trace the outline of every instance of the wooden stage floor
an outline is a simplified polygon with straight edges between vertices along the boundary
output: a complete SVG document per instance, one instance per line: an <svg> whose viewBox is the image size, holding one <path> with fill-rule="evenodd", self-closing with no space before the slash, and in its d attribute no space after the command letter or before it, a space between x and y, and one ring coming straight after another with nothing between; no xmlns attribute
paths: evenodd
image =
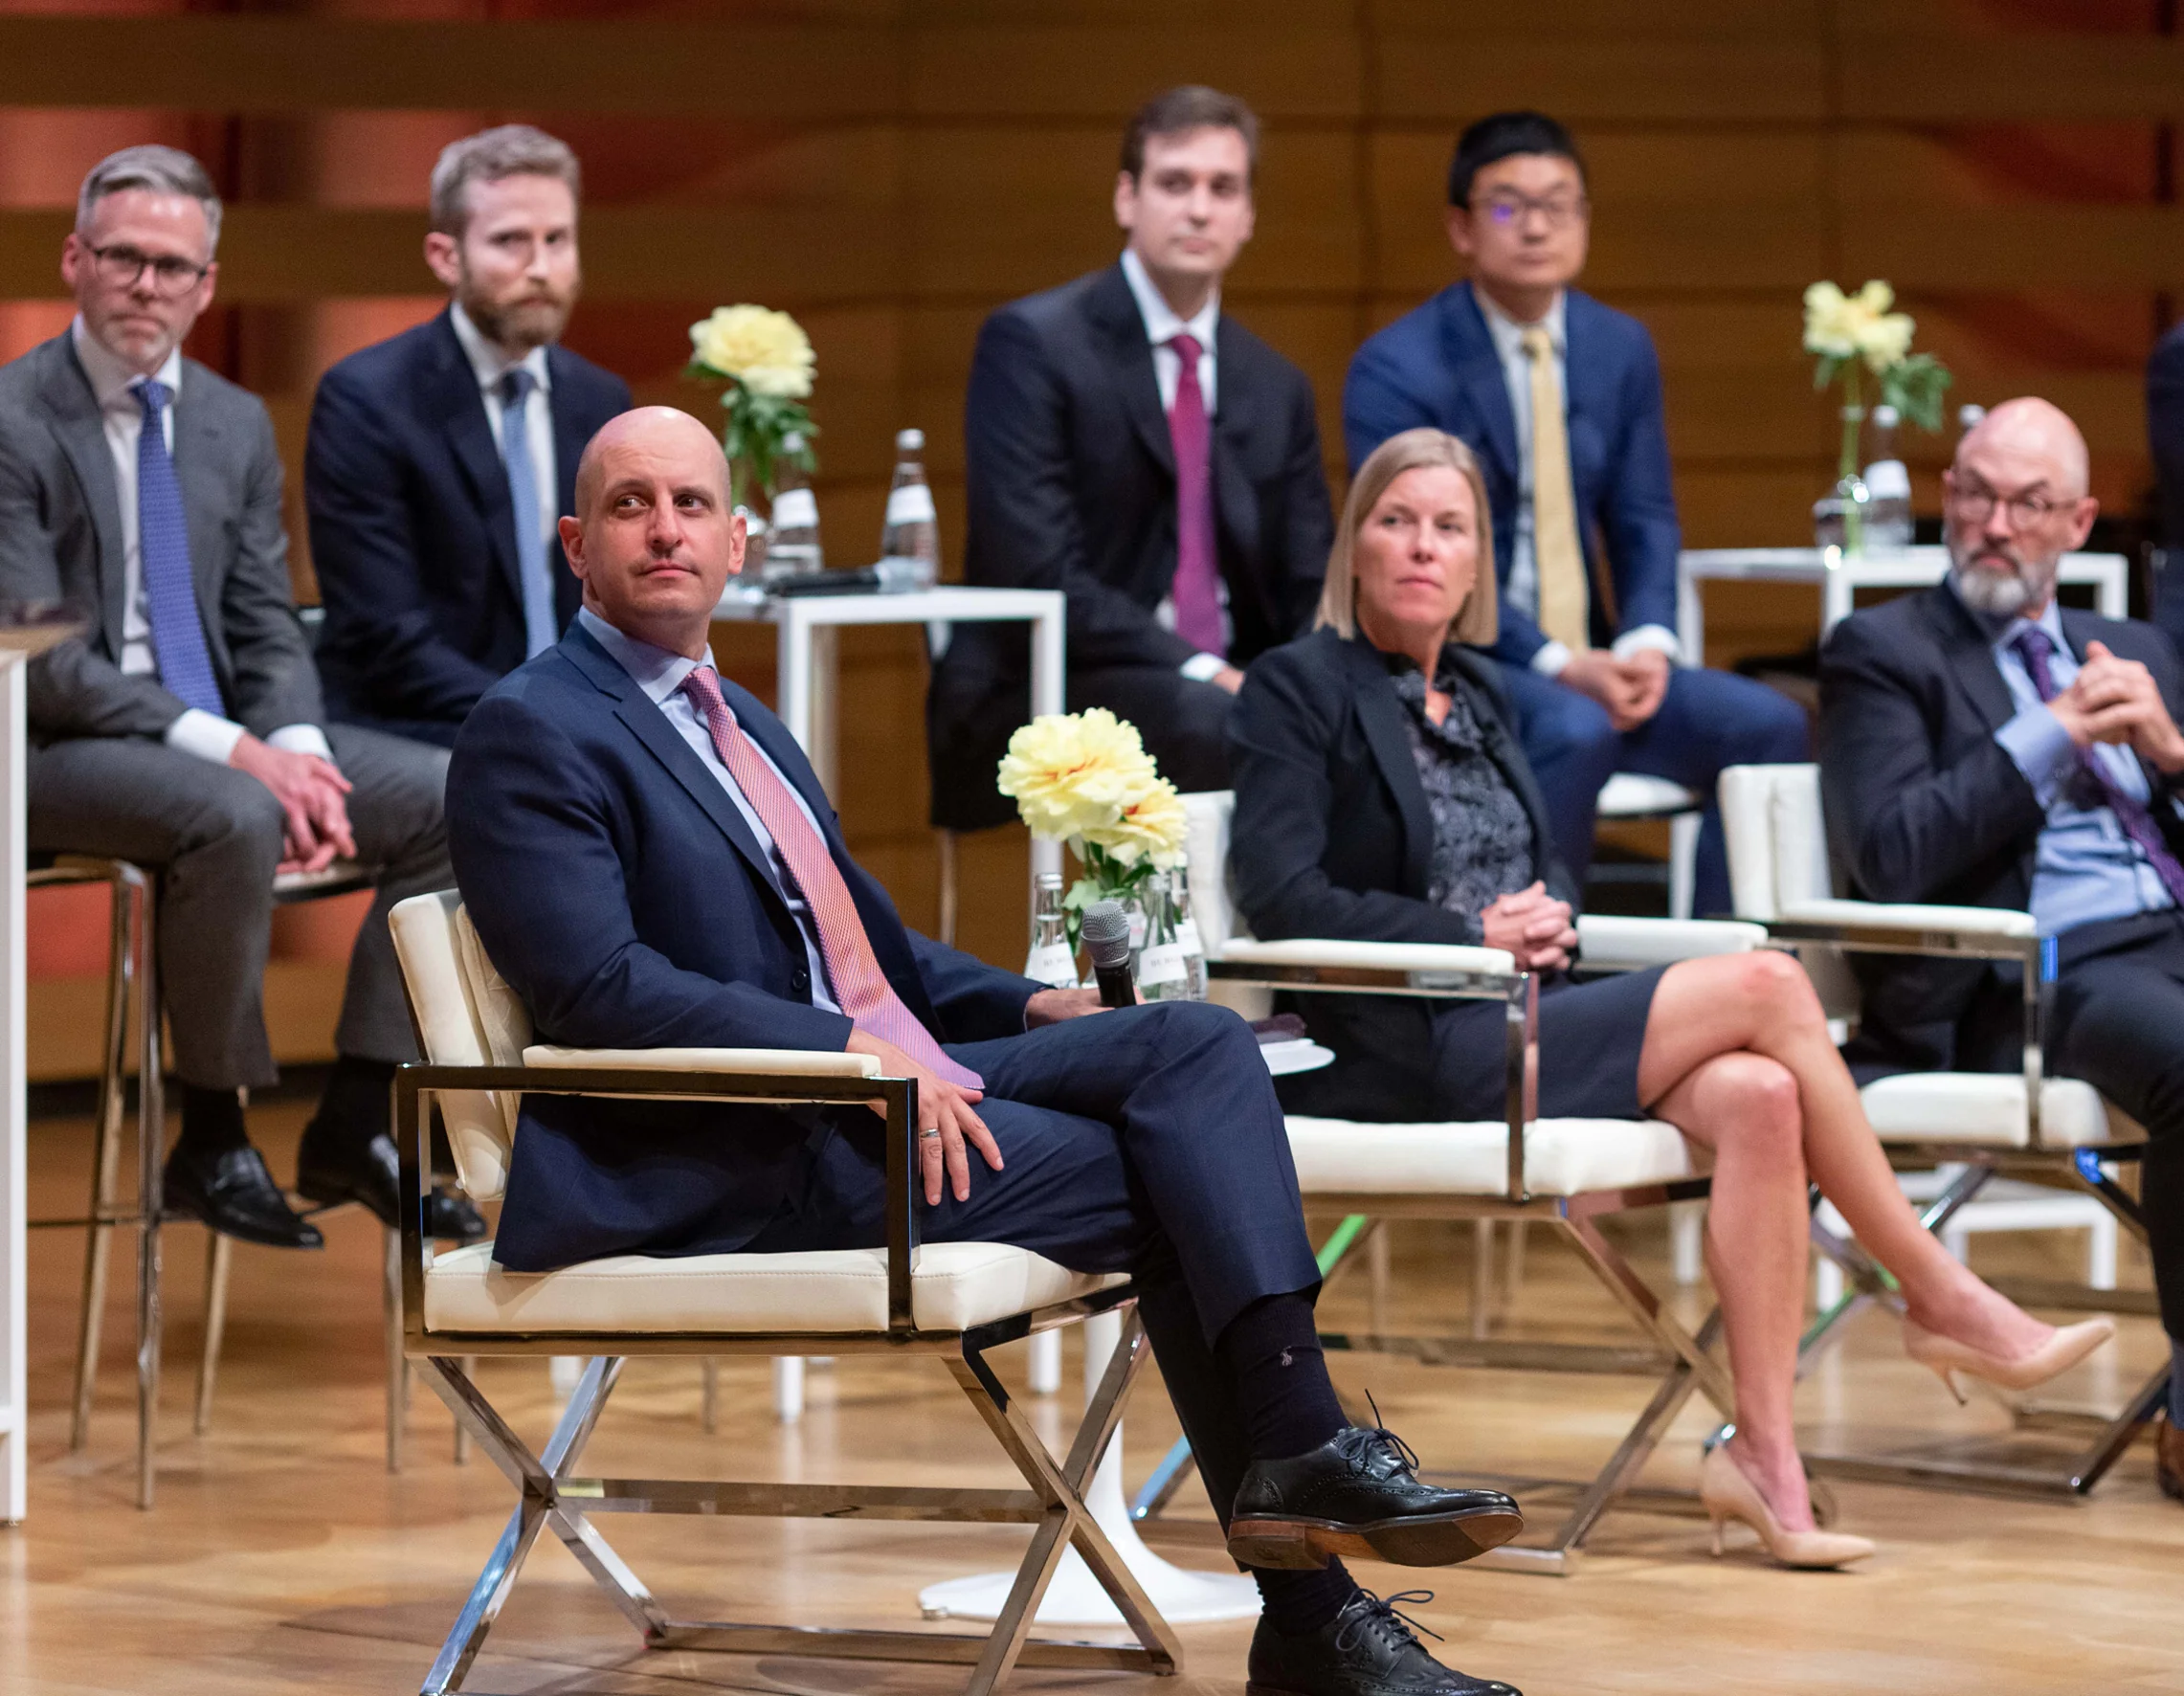
<svg viewBox="0 0 2184 1696"><path fill-rule="evenodd" d="M376 1229L354 1211L332 1219L323 1255L238 1251L220 1402L208 1439L189 1435L203 1235L190 1225L169 1232L167 1388L156 1510L132 1507L125 1256L119 1257L100 1412L89 1452L67 1454L65 1406L80 1239L61 1232L33 1239L33 1518L0 1536L0 1689L9 1696L413 1691L512 1504L502 1478L482 1459L453 1464L448 1415L419 1389L407 1471L390 1477L383 1462ZM1546 1696L1605 1692L1811 1693L2184 1692L2184 1508L2158 1496L2143 1443L2085 1505L2049 1505L1871 1485L1837 1485L1844 1526L1880 1540L1881 1556L1848 1574L1790 1574L1743 1551L1714 1561L1696 1511L1616 1511L1574 1577L1361 1568L1375 1589L1435 1591L1413 1614L1443 1637L1446 1660ZM800 1426L772 1421L763 1366L727 1366L719 1436L700 1432L695 1363L635 1364L593 1443L588 1471L1007 1484L1014 1478L937 1366L850 1363L812 1372L812 1405ZM604 1529L656 1593L687 1615L915 1628L917 1590L933 1579L1015 1564L1020 1530L615 1517ZM535 1555L470 1685L486 1692L667 1696L713 1691L940 1693L960 1687L957 1670L644 1651L550 1537ZM1640 1380L1476 1373L1371 1356L1336 1356L1337 1384L1361 1402L1366 1389L1433 1469L1491 1468L1537 1478L1584 1476L1599 1462L1649 1392ZM1932 1378L1905 1362L1889 1325L1869 1317L1799 1394L1810 1437L1936 1441L2004 1424L1992 1401L1958 1411ZM1627 1338L1615 1311L1566 1255L1536 1245L1514 1323L1522 1333ZM1468 1239L1421 1225L1397 1239L1399 1320L1461 1328ZM1248 1625L1185 1629L1188 1662L1178 1682L1019 1673L1021 1691L1240 1692ZM85 1124L47 1118L32 1133L33 1204L42 1209L80 1204ZM2112 1402L2159 1358L2157 1328L2133 1317L2118 1345L2057 1391L2057 1398ZM518 1361L484 1368L485 1385L535 1441L553 1413L544 1365ZM1980 1264L2064 1277L2079 1239L2054 1235L1979 1240ZM1127 1422L1126 1476L1141 1479L1175 1434L1173 1418L1149 1375ZM1218 1566L1204 1498L1192 1491L1155 1546L1182 1564ZM1692 1409L1647 1473L1648 1485L1689 1489L1705 1419ZM256 1114L276 1172L289 1172L301 1105L272 1102ZM1363 1278L1329 1297L1333 1321L1363 1325ZM1651 1270L1664 1261L1663 1235L1636 1228L1627 1240ZM2144 1287L2144 1265L2129 1249L2126 1281Z"/></svg>

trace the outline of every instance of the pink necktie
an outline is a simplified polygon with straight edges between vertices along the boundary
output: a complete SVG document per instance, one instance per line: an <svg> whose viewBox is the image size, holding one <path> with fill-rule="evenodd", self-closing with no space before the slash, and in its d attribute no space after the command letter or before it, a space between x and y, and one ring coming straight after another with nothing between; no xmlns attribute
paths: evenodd
<svg viewBox="0 0 2184 1696"><path fill-rule="evenodd" d="M1177 334L1166 344L1179 358L1178 382L1169 417L1177 485L1177 564L1170 593L1176 632L1202 652L1225 657L1226 647L1218 588L1218 570L1211 480L1209 422L1198 374L1201 345L1190 334Z"/></svg>
<svg viewBox="0 0 2184 1696"><path fill-rule="evenodd" d="M818 935L820 950L838 1005L858 1028L890 1043L941 1077L967 1088L983 1088L981 1077L950 1060L895 993L880 967L838 866L786 786L742 730L710 667L699 666L681 684L707 724L716 751L771 837L789 873L807 901Z"/></svg>

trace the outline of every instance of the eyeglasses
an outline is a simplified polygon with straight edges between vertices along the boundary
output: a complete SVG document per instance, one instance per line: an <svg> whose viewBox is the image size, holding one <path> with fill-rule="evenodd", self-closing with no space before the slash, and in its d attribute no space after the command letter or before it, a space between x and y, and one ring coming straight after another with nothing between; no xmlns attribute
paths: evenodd
<svg viewBox="0 0 2184 1696"><path fill-rule="evenodd" d="M1590 201L1582 194L1561 194L1541 198L1534 198L1511 191L1498 191L1473 207L1499 226L1514 226L1528 214L1538 213L1550 231L1564 228L1587 214Z"/></svg>
<svg viewBox="0 0 2184 1696"><path fill-rule="evenodd" d="M178 299L197 285L212 268L173 255L153 256L126 244L119 244L90 249L99 281L112 288L132 289L148 270L153 279L153 293L165 299Z"/></svg>
<svg viewBox="0 0 2184 1696"><path fill-rule="evenodd" d="M1955 512L1970 523L1984 524L2000 504L2006 509L2013 528L2026 528L2042 524L2065 503L2043 496L2024 495L2004 500L1994 491L1978 484L1952 484L1948 491L1950 502Z"/></svg>

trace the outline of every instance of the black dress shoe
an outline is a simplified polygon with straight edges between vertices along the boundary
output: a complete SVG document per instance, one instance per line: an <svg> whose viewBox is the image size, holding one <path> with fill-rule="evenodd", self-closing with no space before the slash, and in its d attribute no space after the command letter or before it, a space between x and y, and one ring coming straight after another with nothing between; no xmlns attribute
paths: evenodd
<svg viewBox="0 0 2184 1696"><path fill-rule="evenodd" d="M327 1134L321 1120L315 1118L304 1133L298 1154L297 1191L307 1199L323 1207L359 1202L390 1228L397 1225L400 1186L399 1157L391 1136L381 1131L360 1145L351 1137Z"/></svg>
<svg viewBox="0 0 2184 1696"><path fill-rule="evenodd" d="M240 1240L275 1247L318 1249L324 1243L320 1232L292 1210L256 1149L245 1145L206 1158L179 1145L167 1161L164 1174L162 1207L167 1214L198 1218L213 1230Z"/></svg>
<svg viewBox="0 0 2184 1696"><path fill-rule="evenodd" d="M1262 1614L1249 1652L1246 1696L1522 1696L1514 1687L1497 1681L1477 1679L1441 1665L1422 1647L1410 1625L1390 1603L1431 1601L1431 1592L1402 1593L1385 1601L1361 1589L1327 1626L1305 1636L1285 1636Z"/></svg>
<svg viewBox="0 0 2184 1696"><path fill-rule="evenodd" d="M443 1184L435 1184L427 1199L427 1232L435 1239L465 1245L483 1239L489 1229L483 1216L468 1198Z"/></svg>
<svg viewBox="0 0 2184 1696"><path fill-rule="evenodd" d="M1232 1558L1246 1566L1275 1569L1319 1569L1332 1556L1354 1556L1408 1566L1442 1566L1465 1562L1513 1538L1524 1527L1514 1499L1499 1491L1444 1489L1421 1484L1413 1476L1417 1458L1386 1428L1351 1426L1303 1457L1253 1462L1235 1497L1226 1546Z"/></svg>

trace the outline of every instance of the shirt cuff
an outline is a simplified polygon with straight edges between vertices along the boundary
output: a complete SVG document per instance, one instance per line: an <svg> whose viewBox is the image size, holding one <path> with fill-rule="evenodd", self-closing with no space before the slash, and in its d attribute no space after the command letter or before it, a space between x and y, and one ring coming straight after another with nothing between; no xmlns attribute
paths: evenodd
<svg viewBox="0 0 2184 1696"><path fill-rule="evenodd" d="M226 765L246 730L242 725L197 708L186 708L184 712L167 727L162 739L167 747L216 765Z"/></svg>
<svg viewBox="0 0 2184 1696"><path fill-rule="evenodd" d="M330 765L337 765L329 744L322 728L314 724L298 724L279 727L266 737L268 745L291 752L316 756Z"/></svg>
<svg viewBox="0 0 2184 1696"><path fill-rule="evenodd" d="M2043 810L2051 806L2077 762L2077 747L2047 704L2041 703L2024 707L1995 732L1995 739L2027 779Z"/></svg>
<svg viewBox="0 0 2184 1696"><path fill-rule="evenodd" d="M1189 680L1203 682L1212 682L1229 663L1219 656L1200 651L1183 661L1179 668L1180 674Z"/></svg>
<svg viewBox="0 0 2184 1696"><path fill-rule="evenodd" d="M1571 661L1573 653L1567 645L1549 638L1534 654L1529 662L1531 670L1549 678L1558 677Z"/></svg>
<svg viewBox="0 0 2184 1696"><path fill-rule="evenodd" d="M1681 658L1682 645L1676 633L1664 626L1648 624L1625 632L1614 642L1611 653L1617 661L1628 659L1633 653L1653 649L1667 655L1673 663Z"/></svg>

